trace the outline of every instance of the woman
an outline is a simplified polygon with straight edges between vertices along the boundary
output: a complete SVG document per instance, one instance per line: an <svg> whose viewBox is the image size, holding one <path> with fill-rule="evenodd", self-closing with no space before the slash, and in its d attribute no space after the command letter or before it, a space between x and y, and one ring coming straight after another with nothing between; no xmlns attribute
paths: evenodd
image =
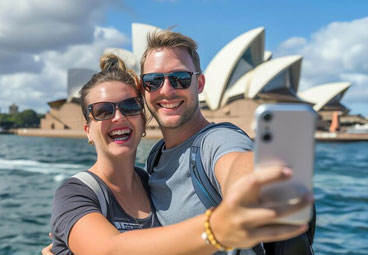
<svg viewBox="0 0 368 255"><path fill-rule="evenodd" d="M266 234L273 240L272 235L264 225L266 220L270 221L283 214L281 208L278 213L266 208L248 209L247 204L257 205L257 192L261 186L272 181L288 179L291 174L289 170L280 168L276 169L264 170L261 177L258 173L240 180L238 185L216 209L183 222L165 227L153 228L159 225L150 202L145 173L134 166L137 147L144 132L146 121L142 99L137 87L138 79L134 72L127 69L122 61L112 55L102 57L100 64L102 71L94 76L81 90L81 106L86 122L84 128L89 144L94 144L97 154L97 161L88 171L108 195L111 203L108 209L107 217L103 217L96 194L79 179L73 178L67 179L55 193L51 222L53 242L52 253L59 254L210 254L220 250L228 250L232 247L250 247L261 241L267 241ZM306 230L304 226L289 229L296 235ZM245 226L249 231L249 225L255 226L252 233L244 231ZM295 206L295 211L305 204L300 204Z"/></svg>
<svg viewBox="0 0 368 255"><path fill-rule="evenodd" d="M81 106L86 122L84 129L88 138L88 143L95 146L97 154L97 161L88 171L104 189L109 195L111 203L108 219L119 227L121 231L158 226L158 221L151 209L146 181L147 177L144 171L134 167L137 147L144 132L146 120L142 99L136 86L138 80L134 72L126 69L124 63L112 56L106 56L101 59L101 72L95 75L91 79L80 91ZM85 234L83 222L93 221L96 226L102 225L100 231L106 229L102 226L106 223L106 219L99 217L99 203L95 199L95 195L91 189L76 178L70 178L57 191L55 197L52 216L52 230L54 239L53 254L65 253L67 242L73 251L84 251L79 238L92 238ZM90 226L85 230L91 230Z"/></svg>

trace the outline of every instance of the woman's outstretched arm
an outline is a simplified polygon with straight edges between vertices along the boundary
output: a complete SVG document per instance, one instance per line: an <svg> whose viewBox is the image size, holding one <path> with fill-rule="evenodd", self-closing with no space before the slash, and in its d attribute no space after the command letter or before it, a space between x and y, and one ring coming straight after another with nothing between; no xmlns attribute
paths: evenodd
<svg viewBox="0 0 368 255"><path fill-rule="evenodd" d="M276 225L271 223L275 219L292 213L311 203L311 199L307 196L297 204L285 206L264 207L256 202L259 195L260 188L268 183L285 180L290 177L291 172L281 167L272 167L259 172L254 172L239 179L228 191L226 198L214 211L210 219L210 224L216 238L221 244L228 247L249 248L260 242L267 242L288 239L298 235L306 231L307 226ZM112 225L106 219L101 213L90 213L78 220L71 230L69 237L69 246L74 254L168 254L173 255L178 254L211 254L217 250L214 246L206 244L201 236L204 230L205 215L200 215L180 223L168 226L149 229L137 230L121 233Z"/></svg>

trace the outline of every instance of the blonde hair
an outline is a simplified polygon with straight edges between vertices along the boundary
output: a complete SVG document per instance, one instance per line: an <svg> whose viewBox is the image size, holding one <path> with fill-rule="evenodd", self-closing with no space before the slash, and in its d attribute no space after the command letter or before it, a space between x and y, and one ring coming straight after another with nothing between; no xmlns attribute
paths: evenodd
<svg viewBox="0 0 368 255"><path fill-rule="evenodd" d="M155 49L172 48L180 48L186 50L189 54L193 61L195 68L197 72L201 72L200 63L200 59L197 50L198 46L196 42L192 39L180 33L172 31L168 29L166 30L162 30L160 31L156 30L152 32L147 35L147 47L145 51L142 56L140 63L141 71L142 75L144 71L144 64L146 60L147 56L149 52Z"/></svg>

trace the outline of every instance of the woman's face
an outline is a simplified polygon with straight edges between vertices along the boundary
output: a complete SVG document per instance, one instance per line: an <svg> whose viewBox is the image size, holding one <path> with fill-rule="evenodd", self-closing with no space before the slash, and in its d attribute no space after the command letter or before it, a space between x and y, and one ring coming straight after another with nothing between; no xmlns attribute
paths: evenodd
<svg viewBox="0 0 368 255"><path fill-rule="evenodd" d="M136 150L142 136L144 129L144 122L141 114L130 116L123 115L120 110L116 108L114 116L110 119L99 121L95 120L90 113L90 120L89 124L85 124L84 128L89 140L94 142L98 157L105 156L110 157L135 155ZM111 102L116 103L128 98L136 97L138 96L135 91L130 85L116 81L107 81L97 85L90 90L87 99L87 104L91 104L101 102Z"/></svg>

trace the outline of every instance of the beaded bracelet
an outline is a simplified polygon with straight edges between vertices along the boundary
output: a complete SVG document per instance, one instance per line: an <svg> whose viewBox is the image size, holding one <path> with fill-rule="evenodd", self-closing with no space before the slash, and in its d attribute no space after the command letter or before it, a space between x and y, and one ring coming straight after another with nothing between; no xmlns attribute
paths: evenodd
<svg viewBox="0 0 368 255"><path fill-rule="evenodd" d="M212 214L214 210L214 208L211 208L207 210L205 214L206 215L206 219L204 223L204 231L201 236L205 243L209 245L210 244L214 246L219 250L224 251L228 251L233 250L233 248L225 246L218 242L214 235L214 234L210 226L210 222L209 221Z"/></svg>

